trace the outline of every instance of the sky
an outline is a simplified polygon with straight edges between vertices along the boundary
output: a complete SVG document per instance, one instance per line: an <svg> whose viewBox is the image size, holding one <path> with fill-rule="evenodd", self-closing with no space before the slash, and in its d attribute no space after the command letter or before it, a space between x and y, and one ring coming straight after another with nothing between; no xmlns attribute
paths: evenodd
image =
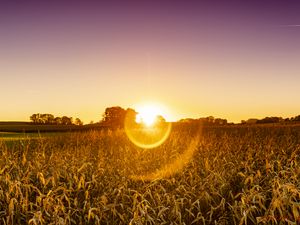
<svg viewBox="0 0 300 225"><path fill-rule="evenodd" d="M151 1L111 1L107 3L87 1L58 2L26 1L15 3L8 1L0 3L0 121L29 120L29 116L34 113L51 113L57 116L64 115L81 118L84 122L99 121L106 107L117 106L134 108L141 104L153 103L163 105L168 113L167 119L173 121L183 118L196 118L210 116L225 118L233 122L238 122L243 119L271 116L292 117L300 114L300 5L286 1L267 1L230 3L226 1L215 2L209 1Z"/></svg>

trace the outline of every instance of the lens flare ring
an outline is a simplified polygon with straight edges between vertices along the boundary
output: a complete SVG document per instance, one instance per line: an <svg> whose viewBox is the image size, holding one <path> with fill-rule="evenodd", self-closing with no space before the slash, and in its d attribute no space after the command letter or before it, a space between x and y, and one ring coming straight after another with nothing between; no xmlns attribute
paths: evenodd
<svg viewBox="0 0 300 225"><path fill-rule="evenodd" d="M168 138L171 131L171 123L167 122L151 125L153 126L144 126L146 125L136 123L136 118L132 117L136 115L128 114L127 114L125 118L125 125L124 123L125 132L130 141L140 148L149 149L157 147L164 143L167 139Z"/></svg>
<svg viewBox="0 0 300 225"><path fill-rule="evenodd" d="M171 123L163 123L164 126L159 127L150 127L145 124L144 125L136 123L136 114L132 113L126 115L124 127L125 127L125 132L130 141L140 148L147 149L154 148L159 146L165 142L169 136L171 131ZM128 176L133 180L152 181L162 179L169 177L180 171L191 161L195 151L198 149L202 130L200 125L200 127L195 128L197 134L192 138L190 143L186 147L184 151L174 160L158 168L154 171L138 174L133 173ZM158 138L152 142L146 141L151 135L156 132L155 129L161 129L159 133Z"/></svg>
<svg viewBox="0 0 300 225"><path fill-rule="evenodd" d="M130 175L130 178L134 180L150 181L162 179L170 177L176 173L182 170L191 160L196 149L197 149L199 142L199 137L195 137L191 142L188 147L181 156L180 156L175 160L168 164L167 164L156 171L151 173L139 175Z"/></svg>

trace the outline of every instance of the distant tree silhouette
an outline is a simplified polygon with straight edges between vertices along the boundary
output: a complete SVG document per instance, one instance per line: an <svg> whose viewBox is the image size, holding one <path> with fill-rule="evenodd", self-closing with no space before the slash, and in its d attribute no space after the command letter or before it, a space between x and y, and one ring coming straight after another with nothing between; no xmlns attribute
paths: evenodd
<svg viewBox="0 0 300 225"><path fill-rule="evenodd" d="M274 117L266 117L262 119L253 119L243 120L242 119L241 124L260 124L277 123L290 123L300 121L300 115L295 117L290 118Z"/></svg>
<svg viewBox="0 0 300 225"><path fill-rule="evenodd" d="M284 120L280 117L266 117L262 119L257 121L258 124L271 123L278 123Z"/></svg>
<svg viewBox="0 0 300 225"><path fill-rule="evenodd" d="M214 116L210 116L208 117L195 119L191 118L188 118L179 120L179 122L183 123L187 123L194 124L199 123L205 125L224 125L228 124L227 120L226 119L216 118L212 117Z"/></svg>
<svg viewBox="0 0 300 225"><path fill-rule="evenodd" d="M254 118L251 118L247 120L246 123L247 124L254 124L258 123L259 120Z"/></svg>
<svg viewBox="0 0 300 225"><path fill-rule="evenodd" d="M297 116L296 116L292 118L291 117L291 121L300 121L300 115L299 115Z"/></svg>
<svg viewBox="0 0 300 225"><path fill-rule="evenodd" d="M83 125L83 122L78 118L76 118L74 124L77 125Z"/></svg>
<svg viewBox="0 0 300 225"><path fill-rule="evenodd" d="M72 125L73 123L73 119L74 118L65 116L61 117L54 117L54 115L50 114L45 114L35 113L37 114L33 114L30 116L30 120L35 124L48 124L65 125ZM78 125L82 125L82 123L80 119L78 118L76 118L75 123Z"/></svg>
<svg viewBox="0 0 300 225"><path fill-rule="evenodd" d="M39 124L51 124L55 122L54 120L54 116L51 114L42 114L38 113L36 114L32 114L34 115L30 116L30 120L34 123Z"/></svg>
<svg viewBox="0 0 300 225"><path fill-rule="evenodd" d="M136 120L136 117L138 113L133 109L131 108L127 108L126 112L126 116L129 120L134 121Z"/></svg>
<svg viewBox="0 0 300 225"><path fill-rule="evenodd" d="M183 118L185 119L181 119L177 122L184 123L191 123L196 122L196 119L190 118Z"/></svg>
<svg viewBox="0 0 300 225"><path fill-rule="evenodd" d="M166 121L164 117L162 115L158 115L156 118L156 123L165 123Z"/></svg>
<svg viewBox="0 0 300 225"><path fill-rule="evenodd" d="M54 123L57 124L57 125L62 124L62 118L60 117L55 117L54 119Z"/></svg>
<svg viewBox="0 0 300 225"><path fill-rule="evenodd" d="M42 114L43 123L46 124L53 124L54 122L54 117L55 119L54 115L50 114Z"/></svg>
<svg viewBox="0 0 300 225"><path fill-rule="evenodd" d="M34 123L38 123L38 118L39 118L38 114L33 114L30 116L30 120Z"/></svg>
<svg viewBox="0 0 300 225"><path fill-rule="evenodd" d="M206 117L204 120L209 123L214 123L215 119L213 116L208 116L210 117Z"/></svg>
<svg viewBox="0 0 300 225"><path fill-rule="evenodd" d="M103 115L103 120L102 120L105 125L108 125L114 127L121 127L124 122L124 121L126 114L126 110L118 106L114 106L116 107L110 107L105 109L105 111Z"/></svg>
<svg viewBox="0 0 300 225"><path fill-rule="evenodd" d="M129 108L126 110L119 106L113 106L115 107L110 107L105 109L105 111L103 115L102 124L107 125L114 128L120 128L124 126L124 123L126 115L127 115L135 119L136 114L137 114L135 110L130 108Z"/></svg>
<svg viewBox="0 0 300 225"><path fill-rule="evenodd" d="M63 116L61 119L61 124L64 125L69 125L73 124L73 118L71 117Z"/></svg>
<svg viewBox="0 0 300 225"><path fill-rule="evenodd" d="M227 124L227 120L225 119L216 118L214 121L214 124L220 125L224 125Z"/></svg>

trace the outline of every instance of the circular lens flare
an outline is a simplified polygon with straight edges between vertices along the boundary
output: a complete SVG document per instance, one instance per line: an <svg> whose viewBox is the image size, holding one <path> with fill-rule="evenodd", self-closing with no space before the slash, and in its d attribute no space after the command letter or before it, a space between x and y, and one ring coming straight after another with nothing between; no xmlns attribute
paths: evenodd
<svg viewBox="0 0 300 225"><path fill-rule="evenodd" d="M199 142L199 138L194 138L191 142L188 147L182 155L175 160L166 165L159 169L154 172L151 172L146 174L134 175L136 174L129 176L134 180L138 180L149 181L153 180L166 178L171 176L175 173L181 171L191 160L193 156L194 152L197 148Z"/></svg>
<svg viewBox="0 0 300 225"><path fill-rule="evenodd" d="M171 123L165 121L162 116L159 116L159 112L157 108L152 107L144 107L136 114L133 112L127 113L125 120L125 131L130 141L134 143L137 147L148 149L157 147L166 141L170 133L171 129Z"/></svg>

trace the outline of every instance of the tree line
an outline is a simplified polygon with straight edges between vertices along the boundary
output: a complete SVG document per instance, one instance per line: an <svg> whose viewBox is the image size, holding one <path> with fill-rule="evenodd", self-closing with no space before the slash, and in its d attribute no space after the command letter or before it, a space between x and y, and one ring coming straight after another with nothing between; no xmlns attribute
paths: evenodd
<svg viewBox="0 0 300 225"><path fill-rule="evenodd" d="M227 125L228 123L227 119L215 118L212 116L208 116L210 117L205 117L194 119L195 118L190 118L182 119L177 122L181 123L200 123L204 125Z"/></svg>
<svg viewBox="0 0 300 225"><path fill-rule="evenodd" d="M266 117L262 119L256 119L252 118L247 120L243 120L242 119L241 124L260 124L277 123L296 123L300 122L300 115L297 116L289 118L275 117Z"/></svg>
<svg viewBox="0 0 300 225"><path fill-rule="evenodd" d="M262 119L259 119L251 118L247 120L243 120L242 119L241 124L259 124L278 123L299 123L300 121L300 115L297 116L289 118L275 117L266 117ZM205 117L196 119L192 118L188 118L179 120L178 122L185 123L200 123L204 125L229 125L234 123L228 123L227 119L215 118L212 116L208 116L210 117Z"/></svg>
<svg viewBox="0 0 300 225"><path fill-rule="evenodd" d="M98 123L94 123L99 125L117 128L123 128L124 124L125 117L129 115L134 119L138 113L134 109L130 108L125 109L119 106L112 106L114 107L109 107L105 109L105 111L102 115L102 119ZM56 117L51 114L43 114L37 113L30 116L31 122L35 124L44 124L67 125L83 125L83 122L78 118L73 119L72 117L64 116L60 117ZM275 117L266 117L262 119L253 119L253 118L246 120L242 120L240 124L256 124L279 123L296 123L300 122L300 115L293 117L289 118ZM178 123L200 123L204 125L228 125L234 123L228 123L227 119L218 118L214 118L212 115L208 117L204 117L195 119L196 118L187 118L179 120ZM158 116L158 120L165 123L165 119L162 116Z"/></svg>
<svg viewBox="0 0 300 225"><path fill-rule="evenodd" d="M105 109L105 111L102 116L102 120L99 123L102 125L116 128L120 128L124 127L124 123L126 116L127 118L127 119L133 121L131 122L135 122L136 117L138 113L134 109L130 108L125 109L119 106L115 106L113 107L109 107ZM163 116L159 115L157 115L156 120L158 123L162 123L166 122L165 118Z"/></svg>
<svg viewBox="0 0 300 225"><path fill-rule="evenodd" d="M90 124L98 125L107 126L115 128L120 128L124 126L124 122L126 115L129 115L133 117L131 118L136 118L137 112L133 109L129 108L125 109L119 106L112 106L114 107L109 107L104 110L106 111L102 114L102 118L99 122L95 123L91 120ZM75 119L75 121L72 117L64 116L60 117L56 117L52 114L45 114L35 113L37 114L32 114L30 117L30 121L35 124L44 124L65 125L83 125L83 122L78 118Z"/></svg>
<svg viewBox="0 0 300 225"><path fill-rule="evenodd" d="M58 125L83 125L83 122L78 118L75 119L75 120L71 117L66 116L58 117L53 116L55 115L49 114L45 114L35 113L37 114L32 114L30 117L30 121L35 124L46 124L51 125L49 124Z"/></svg>

